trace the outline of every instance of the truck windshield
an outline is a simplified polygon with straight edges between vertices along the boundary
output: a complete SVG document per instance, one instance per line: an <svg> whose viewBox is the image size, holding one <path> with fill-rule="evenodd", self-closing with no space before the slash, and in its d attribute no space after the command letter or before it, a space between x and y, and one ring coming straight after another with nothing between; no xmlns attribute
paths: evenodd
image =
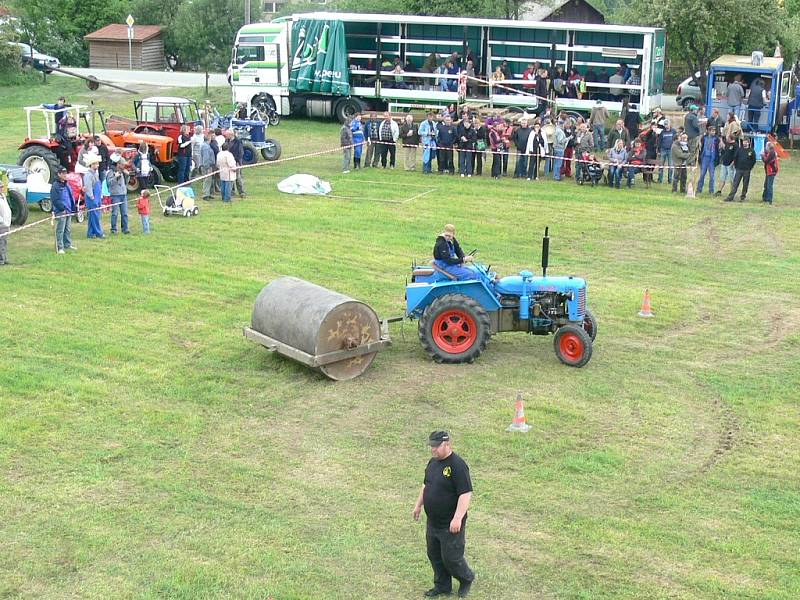
<svg viewBox="0 0 800 600"><path fill-rule="evenodd" d="M236 59L236 64L242 64L249 61L264 61L264 46L240 46L237 48Z"/></svg>

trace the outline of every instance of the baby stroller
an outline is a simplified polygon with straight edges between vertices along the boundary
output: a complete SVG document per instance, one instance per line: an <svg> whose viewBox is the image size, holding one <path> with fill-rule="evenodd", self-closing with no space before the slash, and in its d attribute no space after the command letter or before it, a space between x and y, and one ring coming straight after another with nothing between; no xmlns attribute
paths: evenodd
<svg viewBox="0 0 800 600"><path fill-rule="evenodd" d="M195 203L195 197L194 192L191 187L178 187L174 192L169 186L155 185L154 187L159 204L165 217L172 215L183 215L184 217L197 216L199 213L199 208Z"/></svg>
<svg viewBox="0 0 800 600"><path fill-rule="evenodd" d="M603 176L603 168L600 162L596 158L594 154L584 153L584 158L585 162L582 172L582 176L583 182L589 184L593 187L599 184Z"/></svg>

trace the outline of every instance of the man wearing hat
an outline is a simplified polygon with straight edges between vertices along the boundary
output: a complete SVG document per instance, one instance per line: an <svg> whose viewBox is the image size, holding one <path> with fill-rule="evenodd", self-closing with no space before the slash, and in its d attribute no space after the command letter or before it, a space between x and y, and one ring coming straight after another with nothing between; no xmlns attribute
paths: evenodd
<svg viewBox="0 0 800 600"><path fill-rule="evenodd" d="M56 239L56 251L60 254L64 254L66 249L78 250L71 240L71 230L70 223L71 215L75 212L76 206L75 200L71 189L67 182L67 170L63 167L59 167L57 171L57 177L51 187L51 200L53 208L53 214L56 221L56 227L55 231Z"/></svg>
<svg viewBox="0 0 800 600"><path fill-rule="evenodd" d="M115 162L113 154L111 158L113 165L111 172L106 177L108 189L112 202L111 227L112 234L117 234L117 217L120 216L120 223L123 234L129 234L128 215L127 186L129 178L129 173L126 169L127 164L121 156Z"/></svg>
<svg viewBox="0 0 800 600"><path fill-rule="evenodd" d="M434 587L424 593L427 598L451 594L453 576L460 582L458 597L466 598L475 577L464 558L466 518L473 490L468 466L463 459L452 451L450 437L447 431L433 431L428 440L432 456L425 470L424 482L412 513L414 520L418 522L423 505L427 517L426 540L428 557L434 572Z"/></svg>
<svg viewBox="0 0 800 600"><path fill-rule="evenodd" d="M433 252L433 263L435 267L446 272L460 281L465 281L472 280L477 278L475 271L464 266L465 264L473 260L473 256L464 254L455 236L455 226L451 224L446 224L443 229L442 233L437 237Z"/></svg>

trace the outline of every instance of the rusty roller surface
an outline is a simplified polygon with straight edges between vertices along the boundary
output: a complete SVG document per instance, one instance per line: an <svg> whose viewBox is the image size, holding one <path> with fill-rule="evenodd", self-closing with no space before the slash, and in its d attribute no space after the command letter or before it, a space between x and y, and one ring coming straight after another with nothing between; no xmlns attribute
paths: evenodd
<svg viewBox="0 0 800 600"><path fill-rule="evenodd" d="M380 322L372 308L362 302L303 280L292 277L282 277L265 286L257 297L252 315L252 329L311 355L319 355L334 351L350 349L380 339ZM346 380L359 376L369 367L377 352L352 357L318 367L327 377L336 380Z"/></svg>

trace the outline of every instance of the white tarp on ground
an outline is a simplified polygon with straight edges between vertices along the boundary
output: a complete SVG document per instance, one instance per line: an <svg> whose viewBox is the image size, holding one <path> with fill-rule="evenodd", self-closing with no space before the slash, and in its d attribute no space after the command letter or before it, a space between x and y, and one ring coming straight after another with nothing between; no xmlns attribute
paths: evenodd
<svg viewBox="0 0 800 600"><path fill-rule="evenodd" d="M278 190L285 193L294 194L302 194L325 195L331 192L331 186L328 182L320 180L318 177L307 174L295 174L281 181L277 184Z"/></svg>

